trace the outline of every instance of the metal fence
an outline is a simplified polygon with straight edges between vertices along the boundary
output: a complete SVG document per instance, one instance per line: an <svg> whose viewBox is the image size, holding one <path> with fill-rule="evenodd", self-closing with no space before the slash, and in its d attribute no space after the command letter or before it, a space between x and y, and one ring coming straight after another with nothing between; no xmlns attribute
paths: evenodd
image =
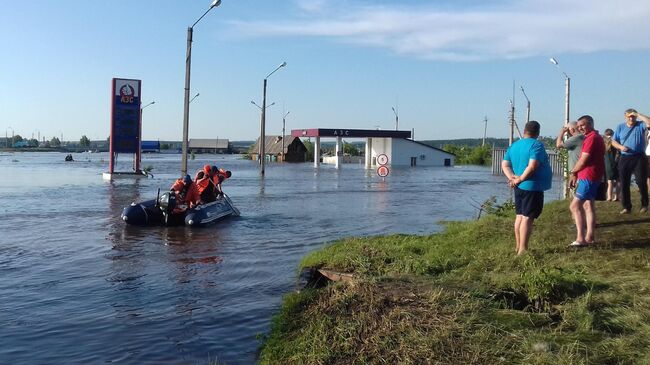
<svg viewBox="0 0 650 365"><path fill-rule="evenodd" d="M501 163L507 149L503 148L493 148L492 153L492 175L504 175L501 167ZM553 151L547 151L552 172L554 176L563 176L563 172L564 170L562 161L560 155Z"/></svg>

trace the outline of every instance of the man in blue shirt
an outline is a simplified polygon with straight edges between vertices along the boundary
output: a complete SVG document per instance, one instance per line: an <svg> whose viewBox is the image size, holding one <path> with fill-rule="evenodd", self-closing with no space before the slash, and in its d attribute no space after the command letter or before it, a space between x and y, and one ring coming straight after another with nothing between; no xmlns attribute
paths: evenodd
<svg viewBox="0 0 650 365"><path fill-rule="evenodd" d="M528 248L528 244L534 221L541 214L544 203L544 191L551 188L552 174L548 156L542 143L537 140L540 133L540 124L535 121L529 121L524 127L524 137L511 145L508 149L502 162L502 169L508 180L509 187L514 188L516 217L514 227L517 255L523 254Z"/></svg>
<svg viewBox="0 0 650 365"><path fill-rule="evenodd" d="M648 208L647 161L645 154L646 143L645 140L646 131L650 126L650 118L638 112L634 109L626 109L625 114L626 122L619 124L615 131L612 142L612 146L621 151L621 156L618 164L621 189L621 200L623 209L620 214L629 214L632 209L630 194L631 177L633 172L641 195L641 204L640 213L646 213ZM637 122L637 118L643 121L643 123Z"/></svg>

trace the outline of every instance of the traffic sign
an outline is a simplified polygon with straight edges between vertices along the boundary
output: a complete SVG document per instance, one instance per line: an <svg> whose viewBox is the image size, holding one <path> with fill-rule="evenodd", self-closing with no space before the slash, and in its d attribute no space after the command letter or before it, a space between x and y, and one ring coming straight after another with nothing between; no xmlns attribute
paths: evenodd
<svg viewBox="0 0 650 365"><path fill-rule="evenodd" d="M381 165L377 170L377 174L381 177L385 177L389 175L389 171L390 172L388 167L384 165Z"/></svg>
<svg viewBox="0 0 650 365"><path fill-rule="evenodd" d="M377 157L377 163L380 165L386 165L388 162L388 158L386 154L379 154Z"/></svg>

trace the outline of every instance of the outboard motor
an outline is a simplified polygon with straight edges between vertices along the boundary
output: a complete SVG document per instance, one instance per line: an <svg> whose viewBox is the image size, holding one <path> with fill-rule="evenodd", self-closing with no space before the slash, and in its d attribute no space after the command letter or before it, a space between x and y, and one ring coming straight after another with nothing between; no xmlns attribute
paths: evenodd
<svg viewBox="0 0 650 365"><path fill-rule="evenodd" d="M171 215L173 211L176 206L176 197L174 192L170 191L162 194L158 200L158 207L162 212L165 225L168 224Z"/></svg>

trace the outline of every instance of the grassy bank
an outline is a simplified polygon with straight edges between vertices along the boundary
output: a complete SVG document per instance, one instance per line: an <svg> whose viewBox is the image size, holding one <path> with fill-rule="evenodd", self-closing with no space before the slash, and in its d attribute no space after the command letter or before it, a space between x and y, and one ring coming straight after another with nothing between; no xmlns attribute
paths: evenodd
<svg viewBox="0 0 650 365"><path fill-rule="evenodd" d="M448 223L443 233L427 236L394 235L385 237L353 238L339 241L305 258L300 266L325 268L355 274L352 282L337 282L320 289L309 289L287 295L262 349L260 360L263 364L496 364L504 363L551 364L650 364L650 214L619 215L620 204L611 202L598 202L597 246L589 248L567 248L575 233L566 200L546 204L542 217L536 223L528 254L515 258L512 226L514 213L510 211L502 216L490 215L478 221Z"/></svg>

